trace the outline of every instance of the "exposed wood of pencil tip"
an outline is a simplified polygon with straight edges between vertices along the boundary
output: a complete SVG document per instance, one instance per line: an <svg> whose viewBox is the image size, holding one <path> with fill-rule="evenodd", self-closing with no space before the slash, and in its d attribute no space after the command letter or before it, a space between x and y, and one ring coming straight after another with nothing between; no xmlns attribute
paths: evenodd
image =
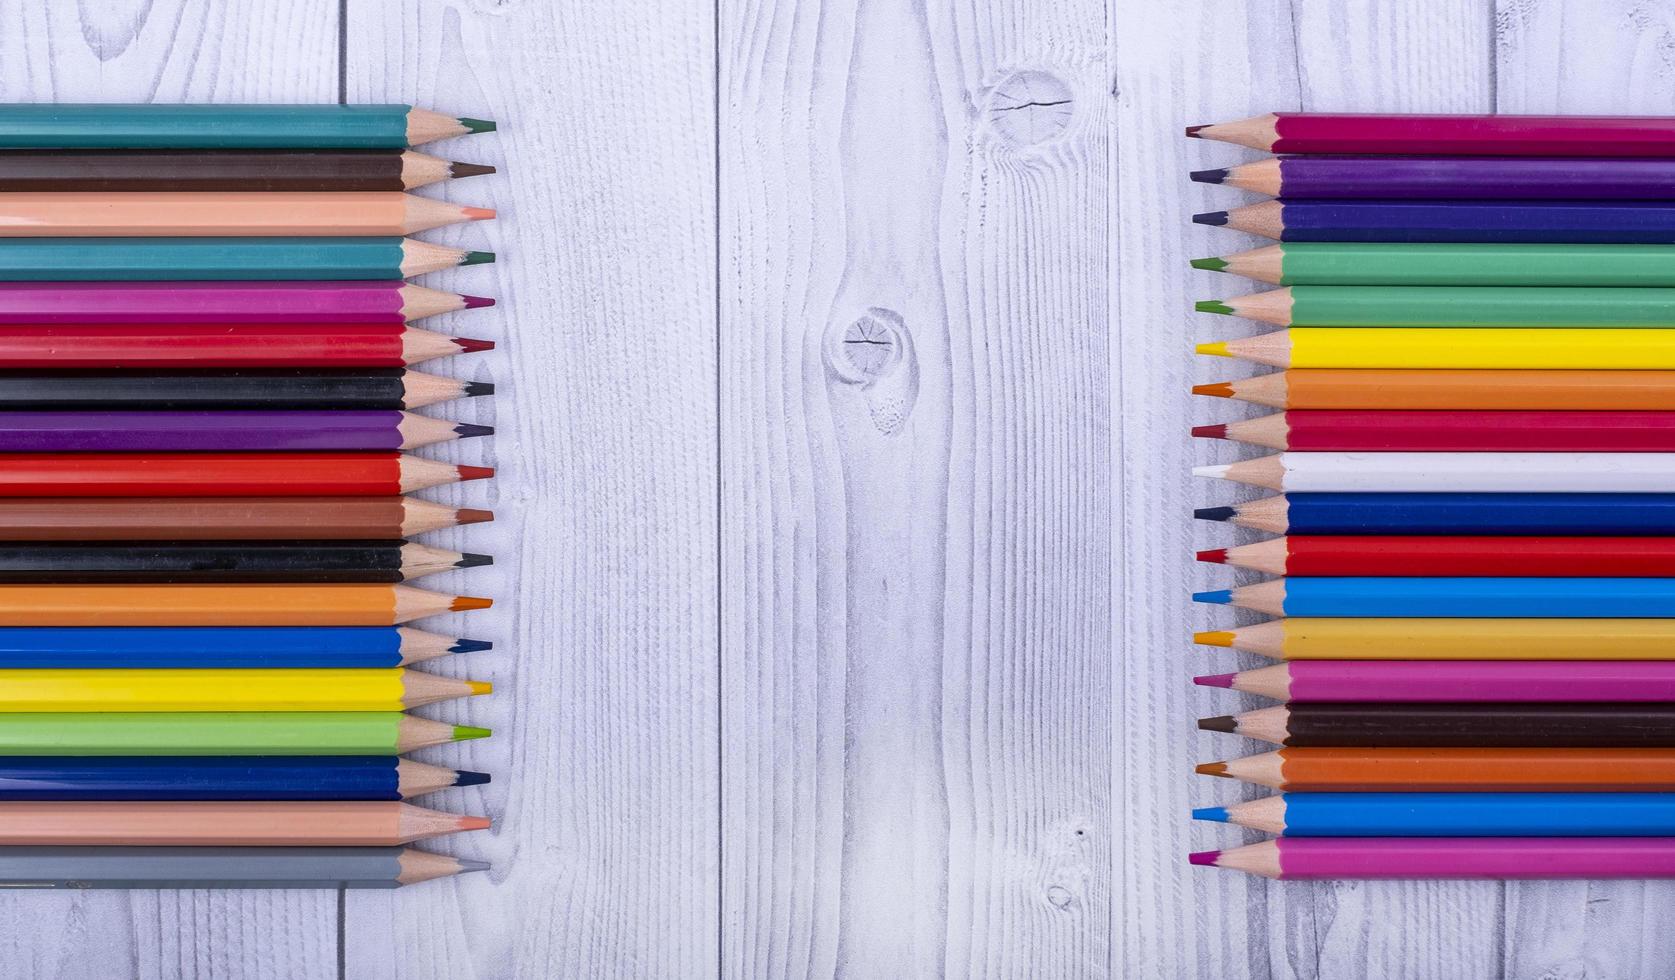
<svg viewBox="0 0 1675 980"><path fill-rule="evenodd" d="M457 137L473 133L493 131L496 125L489 121L448 115L417 107L413 107L408 110L406 121L406 137L408 146L416 146L437 140Z"/></svg>
<svg viewBox="0 0 1675 980"><path fill-rule="evenodd" d="M1282 450L1288 448L1289 427L1286 413L1277 413L1271 415L1250 419L1238 420L1224 425L1222 438Z"/></svg>
<svg viewBox="0 0 1675 980"><path fill-rule="evenodd" d="M489 682L475 681L441 676L411 669L405 669L400 673L403 691L402 704L409 708L419 707L448 700L484 695L492 693L492 686Z"/></svg>
<svg viewBox="0 0 1675 980"><path fill-rule="evenodd" d="M457 786L461 773L452 769L407 759L398 759L396 763L397 791L402 798L409 799Z"/></svg>
<svg viewBox="0 0 1675 980"><path fill-rule="evenodd" d="M1289 709L1283 704L1245 712L1234 717L1233 733L1274 744L1283 744L1288 737Z"/></svg>
<svg viewBox="0 0 1675 980"><path fill-rule="evenodd" d="M493 521L492 511L469 508L455 508L416 498L402 498L403 516L400 529L403 537L464 525Z"/></svg>
<svg viewBox="0 0 1675 980"><path fill-rule="evenodd" d="M455 833L488 829L491 823L487 818L439 811L404 803L397 803L395 837L398 844L433 838Z"/></svg>
<svg viewBox="0 0 1675 980"><path fill-rule="evenodd" d="M1277 490L1283 489L1286 472L1282 456L1273 455L1233 463L1195 467L1192 472L1196 476L1219 479ZM1237 517L1245 517L1242 508ZM1241 523L1236 517L1234 523Z"/></svg>
<svg viewBox="0 0 1675 980"><path fill-rule="evenodd" d="M454 648L459 641L455 638L410 627L402 626L397 628L400 653L400 666L407 666L441 657L454 652Z"/></svg>
<svg viewBox="0 0 1675 980"><path fill-rule="evenodd" d="M468 250L449 247L417 239L407 238L402 240L400 248L403 256L400 269L404 277L408 277L455 268L467 263L474 253Z"/></svg>
<svg viewBox="0 0 1675 980"><path fill-rule="evenodd" d="M474 348L474 343L437 332L409 326L401 334L402 360L409 365L441 357L451 356L476 349L490 349L494 345L490 344L485 348Z"/></svg>
<svg viewBox="0 0 1675 980"><path fill-rule="evenodd" d="M1216 852L1213 863L1215 867L1236 870L1272 879L1281 878L1280 856L1277 842L1269 840Z"/></svg>
<svg viewBox="0 0 1675 980"><path fill-rule="evenodd" d="M1235 628L1231 630L1196 634L1195 639L1198 643L1227 647L1244 652L1253 653L1272 658L1278 658L1284 655L1285 631L1284 620L1274 620ZM1210 642L1209 637L1214 637L1215 642Z"/></svg>
<svg viewBox="0 0 1675 980"><path fill-rule="evenodd" d="M409 234L428 230L446 225L469 221L489 220L495 217L495 211L491 209L461 205L438 199L403 193L402 198L403 219L402 223L403 233Z"/></svg>
<svg viewBox="0 0 1675 980"><path fill-rule="evenodd" d="M406 150L400 155L401 165L401 177L404 189L413 190L445 180L496 173L493 166L454 162L412 150Z"/></svg>
<svg viewBox="0 0 1675 980"><path fill-rule="evenodd" d="M399 482L401 491L405 493L458 482L491 478L494 472L492 468L449 463L417 456L403 455L398 459Z"/></svg>
<svg viewBox="0 0 1675 980"><path fill-rule="evenodd" d="M430 374L408 369L402 374L403 404L408 410L467 397L493 394L493 386L461 379Z"/></svg>
<svg viewBox="0 0 1675 980"><path fill-rule="evenodd" d="M1287 803L1284 796L1276 795L1237 802L1224 807L1227 816L1226 823L1274 834L1282 834L1286 828Z"/></svg>
<svg viewBox="0 0 1675 980"><path fill-rule="evenodd" d="M1222 224L1232 230L1278 240L1284 235L1284 204L1276 199L1229 209L1225 212L1226 218Z"/></svg>
<svg viewBox="0 0 1675 980"><path fill-rule="evenodd" d="M471 423L465 423L407 412L403 412L397 426L401 439L400 449L412 449L458 439L491 435L493 431L492 427ZM468 479L462 473L459 479Z"/></svg>
<svg viewBox="0 0 1675 980"><path fill-rule="evenodd" d="M1275 789L1283 788L1285 781L1283 769L1284 757L1277 750L1206 765L1220 767L1220 771L1213 774ZM1197 771L1207 774L1204 766L1200 766Z"/></svg>
<svg viewBox="0 0 1675 980"><path fill-rule="evenodd" d="M1231 686L1232 690L1282 701L1289 700L1291 681L1289 664L1281 663L1239 672L1233 676Z"/></svg>
<svg viewBox="0 0 1675 980"><path fill-rule="evenodd" d="M1286 593L1286 586L1284 580L1271 580L1238 587L1231 590L1231 604L1238 608L1262 612L1269 615L1279 616L1284 615L1284 604Z"/></svg>
<svg viewBox="0 0 1675 980"><path fill-rule="evenodd" d="M403 283L397 289L401 302L400 312L406 320L411 321L479 306L492 305L492 301L431 288L411 283Z"/></svg>
<svg viewBox="0 0 1675 980"><path fill-rule="evenodd" d="M1272 575L1285 575L1287 570L1288 548L1284 537L1230 547L1224 550L1222 562L1235 567Z"/></svg>
<svg viewBox="0 0 1675 980"><path fill-rule="evenodd" d="M1290 333L1286 329L1265 334L1200 345L1197 349L1198 353L1219 356L1234 357L1273 367L1289 368L1292 347Z"/></svg>
<svg viewBox="0 0 1675 980"><path fill-rule="evenodd" d="M404 578L409 580L473 565L488 564L491 562L475 560L478 556L469 556L463 553L434 547L415 542L404 542L400 548L401 556L400 570Z"/></svg>
<svg viewBox="0 0 1675 980"><path fill-rule="evenodd" d="M1194 394L1236 399L1254 404L1283 409L1287 407L1289 383L1287 372L1280 371L1227 382L1218 382L1194 386L1192 390Z"/></svg>
<svg viewBox="0 0 1675 980"><path fill-rule="evenodd" d="M398 857L399 870L396 880L401 886L471 872L487 870L490 866L487 862L465 859L406 847Z"/></svg>
<svg viewBox="0 0 1675 980"><path fill-rule="evenodd" d="M397 725L397 739L394 748L395 753L402 754L422 749L451 743L460 739L458 726L443 722L403 713Z"/></svg>
<svg viewBox="0 0 1675 980"><path fill-rule="evenodd" d="M1294 305L1293 292L1288 286L1277 289L1216 301L1224 310L1216 310L1211 312L1228 312L1232 315L1280 326L1290 326Z"/></svg>
<svg viewBox="0 0 1675 980"><path fill-rule="evenodd" d="M1268 158L1227 168L1226 174L1220 182L1241 190L1273 196L1279 196L1282 188L1281 161L1277 158Z"/></svg>
<svg viewBox="0 0 1675 980"><path fill-rule="evenodd" d="M399 584L390 586L394 599L394 623L398 624L445 613L488 608L493 604L491 599L477 597L451 595Z"/></svg>
<svg viewBox="0 0 1675 980"><path fill-rule="evenodd" d="M1233 143L1255 149L1269 151L1277 139L1277 115L1269 113L1232 122L1189 126L1186 130L1186 136L1193 138Z"/></svg>

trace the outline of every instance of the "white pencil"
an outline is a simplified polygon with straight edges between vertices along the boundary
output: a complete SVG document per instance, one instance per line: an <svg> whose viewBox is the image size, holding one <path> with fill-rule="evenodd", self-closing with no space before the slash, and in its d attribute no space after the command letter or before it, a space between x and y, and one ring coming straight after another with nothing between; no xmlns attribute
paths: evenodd
<svg viewBox="0 0 1675 980"><path fill-rule="evenodd" d="M1196 467L1193 474L1291 492L1456 492L1501 493L1522 492L1645 493L1675 493L1675 453L1373 452L1288 452L1235 463Z"/></svg>

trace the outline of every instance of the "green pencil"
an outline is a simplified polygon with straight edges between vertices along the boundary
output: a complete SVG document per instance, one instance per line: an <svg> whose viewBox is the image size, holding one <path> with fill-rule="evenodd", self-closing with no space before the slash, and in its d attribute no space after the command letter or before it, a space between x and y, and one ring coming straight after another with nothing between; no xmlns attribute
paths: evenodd
<svg viewBox="0 0 1675 980"><path fill-rule="evenodd" d="M0 714L0 756L123 756L146 755L189 756L286 755L398 755L421 748L490 735L488 729L448 724L397 712L224 712L178 713L104 712L96 713L34 713Z"/></svg>
<svg viewBox="0 0 1675 980"><path fill-rule="evenodd" d="M1446 286L1347 286L1299 285L1223 300L1200 301L1197 311L1239 316L1287 327L1490 328L1675 328L1675 288Z"/></svg>
<svg viewBox="0 0 1675 980"><path fill-rule="evenodd" d="M1232 255L1191 260L1193 268L1224 272L1278 285L1511 286L1675 287L1675 245L1585 244L1492 244L1332 243L1279 243Z"/></svg>

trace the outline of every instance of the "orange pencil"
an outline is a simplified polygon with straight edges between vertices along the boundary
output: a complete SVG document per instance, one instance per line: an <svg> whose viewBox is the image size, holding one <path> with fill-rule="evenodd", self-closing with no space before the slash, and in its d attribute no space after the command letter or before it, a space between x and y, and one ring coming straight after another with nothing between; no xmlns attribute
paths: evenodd
<svg viewBox="0 0 1675 980"><path fill-rule="evenodd" d="M0 802L0 846L52 846L75 845L130 846L392 846L491 826L487 818L444 813L396 801L178 801L78 802Z"/></svg>
<svg viewBox="0 0 1675 980"><path fill-rule="evenodd" d="M0 238L66 237L331 236L370 236L405 235L445 225L494 217L494 211L394 191L382 192L38 192L0 193Z"/></svg>
<svg viewBox="0 0 1675 980"><path fill-rule="evenodd" d="M390 626L446 612L488 608L492 600L465 596L451 596L403 585L381 584L156 584L26 585L0 584L0 626Z"/></svg>
<svg viewBox="0 0 1675 980"><path fill-rule="evenodd" d="M1320 409L1552 410L1675 410L1675 371L1641 370L1503 370L1295 369L1233 381L1195 385L1194 394L1236 399L1279 408Z"/></svg>

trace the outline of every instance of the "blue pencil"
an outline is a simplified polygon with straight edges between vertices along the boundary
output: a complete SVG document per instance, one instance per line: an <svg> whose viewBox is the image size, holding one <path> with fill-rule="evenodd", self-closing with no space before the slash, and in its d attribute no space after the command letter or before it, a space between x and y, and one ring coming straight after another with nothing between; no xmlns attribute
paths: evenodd
<svg viewBox="0 0 1675 980"><path fill-rule="evenodd" d="M1540 836L1675 836L1675 793L1291 793L1242 802L1229 806L1194 809L1194 819L1223 822L1288 836L1501 837Z"/></svg>
<svg viewBox="0 0 1675 980"><path fill-rule="evenodd" d="M390 756L254 757L39 757L0 757L0 801L145 800L400 800L449 787L488 783L487 774L447 769Z"/></svg>
<svg viewBox="0 0 1675 980"><path fill-rule="evenodd" d="M1194 516L1278 534L1388 534L1551 535L1675 535L1675 493L1454 493L1303 492L1265 498L1229 506L1197 509Z"/></svg>
<svg viewBox="0 0 1675 980"><path fill-rule="evenodd" d="M454 639L406 627L0 627L0 669L239 668L370 668L406 666L447 654L490 649L489 641Z"/></svg>
<svg viewBox="0 0 1675 980"><path fill-rule="evenodd" d="M1675 618L1675 578L1376 577L1378 576L1277 579L1231 589L1195 593L1194 601L1230 605L1276 616L1410 618Z"/></svg>
<svg viewBox="0 0 1675 980"><path fill-rule="evenodd" d="M1589 243L1654 244L1675 243L1675 205L1670 202L1626 201L1551 202L1503 201L1316 200L1312 201L1270 201L1229 210L1194 215L1195 223L1218 225L1287 242Z"/></svg>

